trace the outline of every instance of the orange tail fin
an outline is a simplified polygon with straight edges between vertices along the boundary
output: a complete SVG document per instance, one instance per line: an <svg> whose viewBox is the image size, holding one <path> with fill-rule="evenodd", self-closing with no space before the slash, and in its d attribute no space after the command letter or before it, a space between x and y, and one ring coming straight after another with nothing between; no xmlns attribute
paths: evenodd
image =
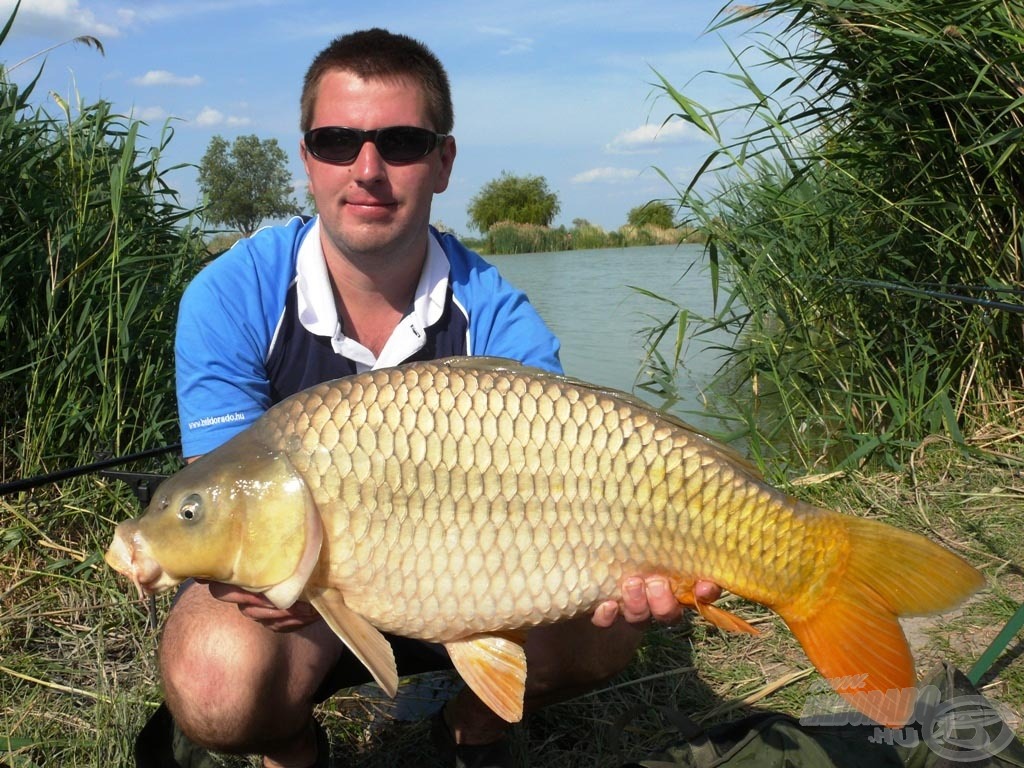
<svg viewBox="0 0 1024 768"><path fill-rule="evenodd" d="M798 607L793 604L775 606L820 672L836 688L837 692L868 717L886 726L899 727L906 723L913 711L916 675L910 650L897 617L935 613L955 607L984 584L984 577L964 560L922 536L873 521L844 517L849 536L849 554L844 564L828 577L830 583L819 603Z"/></svg>

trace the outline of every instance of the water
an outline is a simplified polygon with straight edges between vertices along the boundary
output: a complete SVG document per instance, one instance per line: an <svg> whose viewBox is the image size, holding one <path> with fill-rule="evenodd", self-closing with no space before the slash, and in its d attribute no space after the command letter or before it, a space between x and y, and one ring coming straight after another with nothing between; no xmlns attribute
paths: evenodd
<svg viewBox="0 0 1024 768"><path fill-rule="evenodd" d="M660 408L667 404L659 397L634 386L646 378L642 369L644 357L643 329L668 320L673 309L629 287L643 288L678 303L693 315L710 316L713 310L710 276L702 258L703 245L686 244L679 246L664 246L587 250L487 257L508 280L527 293L532 303L562 342L561 359L567 374L598 384L634 393ZM684 349L684 367L678 375L680 401L671 405L671 410L698 426L702 426L703 394L723 360L709 343L721 340L712 338L691 341ZM675 341L673 332L661 345L662 354L670 359Z"/></svg>

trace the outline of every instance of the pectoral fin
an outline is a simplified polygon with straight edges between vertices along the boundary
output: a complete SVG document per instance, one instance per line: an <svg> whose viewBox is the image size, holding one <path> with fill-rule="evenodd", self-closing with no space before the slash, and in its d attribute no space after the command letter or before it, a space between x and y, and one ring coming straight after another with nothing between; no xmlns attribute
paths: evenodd
<svg viewBox="0 0 1024 768"><path fill-rule="evenodd" d="M340 591L333 589L320 589L311 594L307 593L309 601L332 629L351 651L367 668L375 680L389 696L395 697L398 687L398 674L393 651L390 644L380 631L375 628L364 618L350 609L345 603Z"/></svg>
<svg viewBox="0 0 1024 768"><path fill-rule="evenodd" d="M454 666L466 683L481 700L498 715L510 723L522 720L526 677L526 655L522 644L506 635L479 634L445 644Z"/></svg>

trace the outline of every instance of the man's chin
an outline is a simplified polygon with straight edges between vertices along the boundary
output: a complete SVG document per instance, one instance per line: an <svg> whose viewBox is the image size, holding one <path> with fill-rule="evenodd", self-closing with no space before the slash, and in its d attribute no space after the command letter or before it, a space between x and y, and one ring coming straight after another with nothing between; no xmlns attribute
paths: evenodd
<svg viewBox="0 0 1024 768"><path fill-rule="evenodd" d="M413 232L393 218L372 221L364 219L358 220L349 219L343 222L340 229L333 232L327 227L322 234L325 246L328 240L340 254L353 258L362 257L394 257L413 250L420 255L425 254L425 242L428 231L426 225L419 227Z"/></svg>

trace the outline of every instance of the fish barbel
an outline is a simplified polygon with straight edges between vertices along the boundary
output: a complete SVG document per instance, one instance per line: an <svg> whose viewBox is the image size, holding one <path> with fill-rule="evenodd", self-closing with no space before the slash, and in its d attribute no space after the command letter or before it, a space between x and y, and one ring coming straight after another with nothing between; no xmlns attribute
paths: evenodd
<svg viewBox="0 0 1024 768"><path fill-rule="evenodd" d="M167 588L191 576L220 581L265 594L279 608L307 599L390 695L396 694L398 681L393 654L381 631L443 643L466 683L499 715L513 722L521 717L527 665L518 630L590 613L605 599L618 598L621 579L635 573L667 576L676 597L720 628L756 632L748 623L719 607L696 600L693 585L703 579L779 613L826 680L857 682L837 692L882 725L901 726L911 715L916 669L898 618L951 609L983 584L982 575L959 557L922 536L881 523L814 508L765 484L753 468L735 453L630 395L494 358L467 357L376 370L314 386L276 404L246 430L162 483L143 517L119 524L105 560L146 592Z"/></svg>

